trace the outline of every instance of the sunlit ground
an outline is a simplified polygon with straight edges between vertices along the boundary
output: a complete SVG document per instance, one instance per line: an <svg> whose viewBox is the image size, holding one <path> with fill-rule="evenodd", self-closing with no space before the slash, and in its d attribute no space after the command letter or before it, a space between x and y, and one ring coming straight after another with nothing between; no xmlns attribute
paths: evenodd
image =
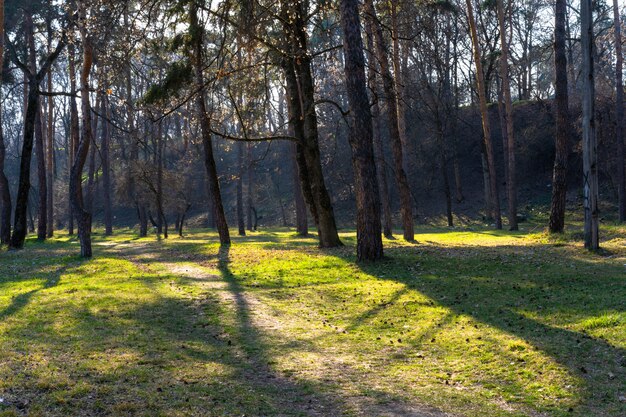
<svg viewBox="0 0 626 417"><path fill-rule="evenodd" d="M24 251L0 253L0 415L129 415L162 416L388 415L543 416L626 416L626 229L605 225L602 254L588 254L571 235L551 240L536 227L525 225L526 232L496 232L480 227L461 229L419 228L416 245L397 240L385 242L388 259L376 265L354 263L354 233L342 233L346 248L319 251L314 238L298 238L285 229L260 232L235 240L230 250L218 251L215 234L192 230L187 237L156 241L154 236L140 240L130 232L118 232L112 239L96 236L94 260L80 261L77 241L62 234L45 244L29 241Z"/></svg>

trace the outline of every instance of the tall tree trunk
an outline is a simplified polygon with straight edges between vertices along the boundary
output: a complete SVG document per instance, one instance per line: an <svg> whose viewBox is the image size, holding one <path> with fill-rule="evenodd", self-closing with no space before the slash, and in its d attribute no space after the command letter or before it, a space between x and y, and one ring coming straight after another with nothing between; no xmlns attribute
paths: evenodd
<svg viewBox="0 0 626 417"><path fill-rule="evenodd" d="M479 98L480 108L484 138L484 143L485 155L489 178L489 192L490 196L489 207L490 216L495 220L496 229L502 229L502 225L500 209L498 183L491 132L484 78L480 45L475 22L473 10L472 0L466 0L468 12L468 17L473 47L473 51L476 68L477 89Z"/></svg>
<svg viewBox="0 0 626 417"><path fill-rule="evenodd" d="M109 101L105 94L101 101L101 114L107 116L102 122L102 133L101 148L102 168L103 190L105 235L109 236L113 234L112 217L111 178L110 153L110 133L109 122L105 119L110 119Z"/></svg>
<svg viewBox="0 0 626 417"><path fill-rule="evenodd" d="M590 250L599 250L598 196L597 155L595 111L594 41L592 7L592 0L581 0L581 28L582 50L582 76L583 84L582 93L583 155L584 198L585 220L584 227L585 247Z"/></svg>
<svg viewBox="0 0 626 417"><path fill-rule="evenodd" d="M76 95L76 79L75 56L75 48L73 44L68 45L68 69L69 73L71 98L69 98L70 102L70 143L68 159L69 175L71 178L71 173L75 160L78 149L80 138L80 132L78 110L75 97ZM74 214L70 195L68 226L68 235L74 235Z"/></svg>
<svg viewBox="0 0 626 417"><path fill-rule="evenodd" d="M365 11L371 21L374 36L375 52L381 72L384 93L386 100L386 107L391 146L393 151L394 165L396 180L400 197L401 215L403 224L404 239L408 241L414 241L413 211L409 183L404 168L404 160L398 115L397 100L397 87L389 67L387 48L380 23L378 20L372 0L365 0Z"/></svg>
<svg viewBox="0 0 626 417"><path fill-rule="evenodd" d="M341 0L341 20L344 38L345 76L349 102L352 116L349 140L352 151L352 162L354 173L355 191L357 211L357 260L362 261L373 261L383 258L383 248L381 234L380 209L380 202L373 146L373 135L372 118L366 86L364 51L361 33L361 28L358 7L358 0Z"/></svg>
<svg viewBox="0 0 626 417"><path fill-rule="evenodd" d="M237 145L238 168L237 189L237 193L236 208L237 214L238 232L239 236L246 236L245 225L244 213L243 204L243 185L244 163L244 143L240 141Z"/></svg>
<svg viewBox="0 0 626 417"><path fill-rule="evenodd" d="M381 205L383 214L383 235L389 239L394 239L393 231L391 205L383 144L381 136L380 117L380 107L379 100L380 94L377 79L377 67L375 64L375 58L372 51L374 50L373 41L372 25L368 22L366 26L367 47L369 68L368 69L368 85L373 97L372 112L373 136L374 147L376 162Z"/></svg>
<svg viewBox="0 0 626 417"><path fill-rule="evenodd" d="M46 170L47 182L47 229L46 233L48 238L53 237L54 231L54 191L55 169L55 137L54 114L54 97L48 97L47 102L48 105L47 132L46 136L47 140ZM46 20L48 39L48 54L51 53L53 33L51 22L51 16L49 12ZM52 77L53 72L51 68L47 75L47 87L48 91L52 91L53 82Z"/></svg>
<svg viewBox="0 0 626 417"><path fill-rule="evenodd" d="M317 207L315 203L312 191L310 177L304 152L303 144L305 140L304 135L304 124L301 115L301 107L298 89L298 85L293 66L290 61L283 66L286 77L286 85L287 83L286 93L289 121L289 128L292 133L299 141L294 143L294 157L297 168L295 172L298 176L298 181L306 204L310 208L316 227L319 223L319 218L317 214Z"/></svg>
<svg viewBox="0 0 626 417"><path fill-rule="evenodd" d="M47 193L46 166L44 145L42 116L40 101L39 99L34 121L35 125L35 151L37 162L38 192L37 216L38 220L37 231L37 236L38 240L45 240L47 229ZM35 74L37 70L36 65L37 61L36 56L33 21L31 11L27 10L24 15L24 29L26 38L28 53L28 67L31 74ZM39 90L39 85L35 85L35 89ZM29 89L33 87L29 84Z"/></svg>
<svg viewBox="0 0 626 417"><path fill-rule="evenodd" d="M619 221L622 222L626 221L626 172L625 168L626 158L624 142L624 128L623 67L623 61L621 27L621 23L618 0L613 0L615 36L616 70L616 132L617 152L618 168L617 166L618 178L618 191Z"/></svg>
<svg viewBox="0 0 626 417"><path fill-rule="evenodd" d="M288 17L285 21L287 35L293 56L288 59L287 66L293 68L293 74L287 74L287 81L290 92L293 111L298 111L296 117L302 118L302 138L299 149L300 154L299 161L306 162L306 174L311 193L311 203L315 205L313 212L317 224L320 246L324 248L342 246L337 230L333 206L325 182L321 162L317 118L315 107L315 88L311 68L311 57L308 51L305 2L299 0L292 2L285 2L285 11ZM307 189L303 186L306 198Z"/></svg>
<svg viewBox="0 0 626 417"><path fill-rule="evenodd" d="M555 66L555 112L556 116L555 143L556 152L553 171L551 209L549 223L549 232L554 233L562 233L564 229L567 187L567 168L569 148L570 120L569 121L568 78L566 52L566 16L567 0L556 0L555 11L555 42L554 46Z"/></svg>
<svg viewBox="0 0 626 417"><path fill-rule="evenodd" d="M500 60L500 77L502 81L502 90L505 110L504 117L506 125L507 143L507 171L508 169L507 182L508 212L509 230L518 230L517 215L517 200L516 171L515 152L516 148L513 121L513 111L510 87L508 58L509 56L509 47L506 36L505 14L503 0L497 0L497 11L500 30L501 53Z"/></svg>
<svg viewBox="0 0 626 417"><path fill-rule="evenodd" d="M164 157L163 159L164 147L164 140L162 130L163 129L162 122L158 122L156 133L156 159L157 173L156 196L156 204L158 213L157 222L157 234L160 238L161 233L164 233L164 238L168 239L167 223L164 210L163 181Z"/></svg>
<svg viewBox="0 0 626 417"><path fill-rule="evenodd" d="M44 145L44 135L41 106L39 105L35 120L35 151L37 159L38 187L38 209L37 214L38 218L37 235L38 240L42 241L46 239L47 231L47 189L46 166L46 161Z"/></svg>
<svg viewBox="0 0 626 417"><path fill-rule="evenodd" d="M193 62L195 82L198 91L196 95L196 105L197 115L200 125L202 139L204 152L204 161L207 174L209 197L213 202L213 212L220 239L221 246L230 245L230 236L228 226L224 212L221 195L218 175L214 157L210 125L210 121L206 110L203 69L203 30L198 20L198 5L195 0L190 4L190 31L193 36Z"/></svg>
<svg viewBox="0 0 626 417"><path fill-rule="evenodd" d="M252 152L253 152L253 144L249 143L248 142L246 152L247 184L246 191L247 189L246 207L247 205L247 228L249 231L253 231L254 223L254 212L253 214L254 206L255 170Z"/></svg>
<svg viewBox="0 0 626 417"><path fill-rule="evenodd" d="M8 178L5 173L5 167L6 149L2 127L2 102L0 99L0 205L1 209L0 216L0 245L5 244L9 244L11 236L11 227L10 223L11 219L12 205ZM0 39L4 39L4 0L0 0ZM0 42L0 62L3 62L4 56L4 42ZM0 72L0 86L2 83L2 75Z"/></svg>
<svg viewBox="0 0 626 417"><path fill-rule="evenodd" d="M83 60L80 78L81 91L82 133L82 137L79 144L70 178L70 196L74 213L75 213L78 227L79 238L81 249L81 257L86 258L92 258L91 233L92 217L90 212L86 210L83 197L82 188L82 176L83 170L92 142L92 123L90 97L90 89L89 80L93 62L93 47L87 33L87 29L84 24L80 26L81 39L83 46ZM79 3L79 15L84 23L86 19L86 12L84 3Z"/></svg>

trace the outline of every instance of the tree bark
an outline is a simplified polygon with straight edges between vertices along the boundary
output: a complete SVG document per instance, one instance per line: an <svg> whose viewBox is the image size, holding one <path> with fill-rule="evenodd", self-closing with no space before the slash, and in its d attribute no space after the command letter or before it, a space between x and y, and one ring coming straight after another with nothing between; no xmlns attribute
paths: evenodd
<svg viewBox="0 0 626 417"><path fill-rule="evenodd" d="M308 182L308 186L303 186L306 199L307 188L310 188L311 204L316 207L312 211L317 223L320 246L324 248L342 246L338 235L332 203L325 182L321 163L317 119L315 104L314 84L311 69L311 57L308 51L308 45L306 27L306 13L303 1L298 0L293 2L285 2L285 7L283 11L288 17L284 20L286 35L292 55L287 59L286 66L293 68L293 74L289 68L286 72L289 91L291 96L292 110L296 112L293 116L302 120L301 132L303 136L298 150L300 163L306 163L306 170L301 170L307 175L304 181Z"/></svg>
<svg viewBox="0 0 626 417"><path fill-rule="evenodd" d="M517 215L517 197L515 152L516 148L513 121L513 111L510 87L509 70L509 47L506 36L505 14L503 0L496 1L498 19L500 30L501 53L500 60L500 77L502 81L502 90L505 110L504 117L506 126L507 142L507 182L508 212L509 230L518 230Z"/></svg>
<svg viewBox="0 0 626 417"><path fill-rule="evenodd" d="M75 48L73 44L68 45L68 67L70 82L70 91L72 96L69 98L70 104L70 146L68 151L69 155L69 175L71 178L71 171L73 167L78 149L80 138L80 132L78 110L75 98L76 92L76 79L75 56ZM74 214L70 196L68 227L68 235L74 235Z"/></svg>
<svg viewBox="0 0 626 417"><path fill-rule="evenodd" d="M555 42L554 46L555 66L555 112L556 116L555 137L555 145L556 151L553 172L551 207L549 223L549 232L554 233L562 233L564 230L567 187L567 165L568 161L570 128L568 90L568 79L566 49L566 16L567 0L556 0L555 11Z"/></svg>
<svg viewBox="0 0 626 417"><path fill-rule="evenodd" d="M381 233L380 210L380 202L373 146L373 136L372 117L366 87L365 64L358 6L358 0L341 0L341 21L344 38L344 69L351 114L352 118L349 139L352 151L352 163L354 172L355 192L357 211L357 260L362 261L374 261L383 258L383 249Z"/></svg>
<svg viewBox="0 0 626 417"><path fill-rule="evenodd" d="M105 229L105 235L110 237L113 233L111 183L110 147L110 132L109 123L106 119L102 121L102 128L101 132L102 136L101 143L102 172L103 188L104 217ZM101 100L101 114L107 116L106 118L110 120L109 102L105 92Z"/></svg>
<svg viewBox="0 0 626 417"><path fill-rule="evenodd" d="M368 85L373 97L372 110L373 138L376 163L381 204L383 215L383 235L388 239L394 239L390 196L386 168L383 144L381 136L379 99L380 95L377 79L377 67L375 63L373 40L372 25L368 22L366 25L367 49L368 53Z"/></svg>
<svg viewBox="0 0 626 417"><path fill-rule="evenodd" d="M592 0L581 0L581 29L582 51L582 78L583 82L582 95L583 156L584 202L585 220L584 225L585 247L591 251L599 250L598 193L596 128L595 123L595 96L594 55L594 40L592 10Z"/></svg>
<svg viewBox="0 0 626 417"><path fill-rule="evenodd" d="M615 82L616 88L616 132L617 152L618 168L617 166L618 180L618 195L619 221L622 222L626 221L626 172L625 168L626 158L624 142L624 121L623 62L621 27L621 23L618 0L613 0L615 36L616 70L616 78Z"/></svg>
<svg viewBox="0 0 626 417"><path fill-rule="evenodd" d="M249 143L248 142L246 152L247 186L246 188L247 192L246 204L247 208L247 229L252 232L254 228L254 212L253 214L254 206L255 168L254 165L252 151L253 153L253 144Z"/></svg>
<svg viewBox="0 0 626 417"><path fill-rule="evenodd" d="M244 168L243 164L244 158L244 143L240 141L237 145L238 167L237 189L237 193L236 208L237 214L238 232L239 236L245 236L246 232L244 215L243 202L243 180Z"/></svg>
<svg viewBox="0 0 626 417"><path fill-rule="evenodd" d="M489 179L489 192L490 196L489 207L490 216L495 220L496 229L502 229L502 223L500 209L498 183L490 125L482 62L481 51L473 11L472 0L466 0L469 23L473 47L473 51L476 70L477 89L479 98L480 108L484 138L484 143L485 155Z"/></svg>
<svg viewBox="0 0 626 417"><path fill-rule="evenodd" d="M213 213L218 231L221 246L225 246L230 245L230 236L228 226L224 212L221 195L218 175L214 157L210 125L210 121L206 111L203 69L203 30L198 20L198 5L195 0L190 4L190 31L193 36L193 62L195 82L198 90L196 97L196 104L197 116L199 120L204 152L204 162L207 174L209 197L213 202Z"/></svg>
<svg viewBox="0 0 626 417"><path fill-rule="evenodd" d="M80 77L81 95L82 127L82 137L80 141L70 178L70 197L77 222L81 251L80 255L84 258L92 258L91 234L92 217L90 212L86 210L82 192L82 174L92 141L92 123L90 97L90 90L89 79L93 62L93 48L90 39L87 34L87 29L83 23L80 27L81 40L83 45L83 62ZM84 3L79 3L79 12L82 22L85 22L86 14Z"/></svg>
<svg viewBox="0 0 626 417"><path fill-rule="evenodd" d="M403 223L404 240L411 242L414 241L413 211L411 197L411 193L408 181L404 167L403 147L400 132L397 103L397 87L389 67L387 46L385 41L380 23L378 20L372 0L365 0L365 11L368 17L371 21L374 38L375 52L380 69L383 83L383 89L386 101L386 107L390 138L393 153L395 174L400 198L401 215Z"/></svg>
<svg viewBox="0 0 626 417"><path fill-rule="evenodd" d="M5 173L5 168L6 148L4 140L4 134L2 128L2 106L0 101L0 205L1 209L0 216L0 245L10 243L11 233L11 220L12 204L8 178ZM4 0L0 0L0 39L4 39ZM4 42L0 42L0 62L3 62L4 56ZM2 75L0 71L0 86L2 83Z"/></svg>

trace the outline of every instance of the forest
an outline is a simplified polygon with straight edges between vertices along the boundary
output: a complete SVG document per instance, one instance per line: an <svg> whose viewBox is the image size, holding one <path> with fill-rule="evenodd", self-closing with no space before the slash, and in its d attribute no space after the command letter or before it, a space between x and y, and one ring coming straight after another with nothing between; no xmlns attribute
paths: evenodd
<svg viewBox="0 0 626 417"><path fill-rule="evenodd" d="M626 171L623 50L626 2L619 0L0 0L0 416L594 416L626 416Z"/></svg>

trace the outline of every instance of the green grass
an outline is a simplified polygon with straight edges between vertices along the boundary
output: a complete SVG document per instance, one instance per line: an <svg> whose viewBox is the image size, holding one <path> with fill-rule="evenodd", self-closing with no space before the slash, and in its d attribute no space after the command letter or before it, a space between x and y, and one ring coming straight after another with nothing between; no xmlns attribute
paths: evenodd
<svg viewBox="0 0 626 417"><path fill-rule="evenodd" d="M86 262L77 257L78 242L63 234L43 244L29 239L25 251L0 253L0 416L131 415L153 416L410 415L436 410L468 416L626 416L626 229L613 225L605 226L602 254L584 252L574 233L558 238L547 237L536 230L511 233L477 227L451 230L434 227L418 229L416 245L399 240L385 241L387 260L377 264L354 263L354 233L342 233L346 248L319 251L313 238L296 238L290 230L273 230L235 239L231 249L219 251L215 234L196 230L187 237L159 241L121 232L111 238L95 237L95 259Z"/></svg>

